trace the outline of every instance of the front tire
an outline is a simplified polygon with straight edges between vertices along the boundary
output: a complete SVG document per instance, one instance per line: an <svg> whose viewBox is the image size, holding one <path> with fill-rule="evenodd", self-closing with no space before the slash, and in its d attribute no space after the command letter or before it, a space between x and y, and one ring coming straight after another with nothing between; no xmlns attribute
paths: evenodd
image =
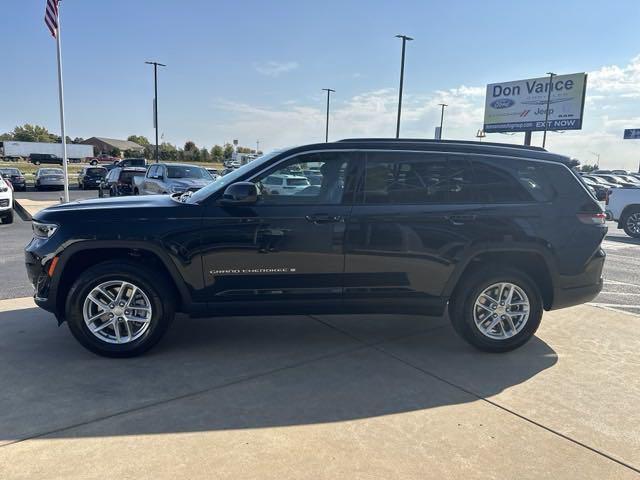
<svg viewBox="0 0 640 480"><path fill-rule="evenodd" d="M540 324L543 311L542 298L538 288L529 276L517 270L505 267L493 267L485 269L472 271L456 288L456 293L450 302L449 309L452 324L457 333L474 347L487 352L506 352L520 347L533 336Z"/></svg>
<svg viewBox="0 0 640 480"><path fill-rule="evenodd" d="M120 260L101 263L87 269L76 280L67 294L66 307L66 317L72 334L87 349L99 355L117 358L138 356L150 349L160 340L173 320L174 314L173 296L168 284L163 278L161 273L133 262Z"/></svg>
<svg viewBox="0 0 640 480"><path fill-rule="evenodd" d="M13 210L10 210L6 216L2 219L2 223L6 224L10 224L13 223L14 219L14 214Z"/></svg>
<svg viewBox="0 0 640 480"><path fill-rule="evenodd" d="M625 214L622 224L623 229L627 235L633 238L640 238L640 209L635 209Z"/></svg>

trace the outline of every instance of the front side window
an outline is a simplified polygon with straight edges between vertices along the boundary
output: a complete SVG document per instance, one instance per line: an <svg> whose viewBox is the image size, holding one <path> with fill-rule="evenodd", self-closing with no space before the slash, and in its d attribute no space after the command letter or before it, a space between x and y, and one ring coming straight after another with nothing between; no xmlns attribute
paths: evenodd
<svg viewBox="0 0 640 480"><path fill-rule="evenodd" d="M257 185L260 196L259 204L284 204L288 205L307 204L339 204L343 201L347 171L347 167L349 163L349 153L339 152L324 152L297 156L282 163L252 180ZM312 175L316 178L314 185L308 177ZM305 174L311 171L314 173Z"/></svg>
<svg viewBox="0 0 640 480"><path fill-rule="evenodd" d="M207 179L211 177L206 170L202 167L190 166L167 166L167 177L173 179L181 179L185 178L192 179Z"/></svg>

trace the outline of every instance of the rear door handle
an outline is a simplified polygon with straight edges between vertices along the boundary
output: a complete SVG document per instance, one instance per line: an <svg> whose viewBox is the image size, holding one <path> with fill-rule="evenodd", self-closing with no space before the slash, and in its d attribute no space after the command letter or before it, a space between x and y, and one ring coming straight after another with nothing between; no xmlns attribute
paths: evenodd
<svg viewBox="0 0 640 480"><path fill-rule="evenodd" d="M342 216L337 216L326 214L314 214L305 216L306 220L313 223L319 224L330 223L334 223L342 221Z"/></svg>
<svg viewBox="0 0 640 480"><path fill-rule="evenodd" d="M477 218L477 216L472 214L461 214L459 215L454 215L448 216L448 219L451 224L456 225L464 225L465 223L469 223L474 222Z"/></svg>

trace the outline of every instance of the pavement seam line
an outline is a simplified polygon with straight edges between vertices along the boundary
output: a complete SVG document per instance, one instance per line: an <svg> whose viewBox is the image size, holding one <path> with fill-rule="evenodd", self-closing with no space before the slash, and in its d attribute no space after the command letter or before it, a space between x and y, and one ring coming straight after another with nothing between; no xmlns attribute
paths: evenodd
<svg viewBox="0 0 640 480"><path fill-rule="evenodd" d="M381 340L378 342L368 344L354 337L352 337L360 343L358 346L337 352L318 356L313 358L301 361L294 364L283 366L272 370L243 377L220 384L196 391L187 393L181 395L160 400L136 407L120 411L107 415L87 420L73 424L20 438L0 445L0 449L6 447L27 441L70 430L95 423L151 408L194 397L211 392L285 371L328 359L333 358L374 347L376 344L380 344L388 341L396 341L404 339L414 335L410 334ZM336 329L330 325L323 322L319 322L331 328ZM308 316L314 320L320 321L310 316Z"/></svg>
<svg viewBox="0 0 640 480"><path fill-rule="evenodd" d="M368 344L354 335L320 319L309 314L309 317L334 329L354 339L383 354L420 372L459 390L506 412L559 437L614 462L635 472L640 473L639 469L627 463L571 437L540 423L485 397L441 377L398 356L379 347L379 345L395 340L391 339L384 341ZM421 332L415 332L418 334L444 327L444 325Z"/></svg>
<svg viewBox="0 0 640 480"><path fill-rule="evenodd" d="M637 473L640 473L640 469L598 449L571 437L515 411L496 402L452 382L421 367L415 365L408 361L380 348L376 345L371 345L372 348L386 355L435 379L445 383L495 407L561 438L590 451Z"/></svg>

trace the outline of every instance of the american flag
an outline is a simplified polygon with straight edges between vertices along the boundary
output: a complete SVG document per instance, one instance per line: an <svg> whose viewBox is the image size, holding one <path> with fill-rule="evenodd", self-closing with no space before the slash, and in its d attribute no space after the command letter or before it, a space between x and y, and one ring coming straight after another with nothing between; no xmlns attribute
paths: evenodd
<svg viewBox="0 0 640 480"><path fill-rule="evenodd" d="M47 0L44 19L47 26L51 34L54 38L57 36L58 26L58 6L59 0Z"/></svg>

